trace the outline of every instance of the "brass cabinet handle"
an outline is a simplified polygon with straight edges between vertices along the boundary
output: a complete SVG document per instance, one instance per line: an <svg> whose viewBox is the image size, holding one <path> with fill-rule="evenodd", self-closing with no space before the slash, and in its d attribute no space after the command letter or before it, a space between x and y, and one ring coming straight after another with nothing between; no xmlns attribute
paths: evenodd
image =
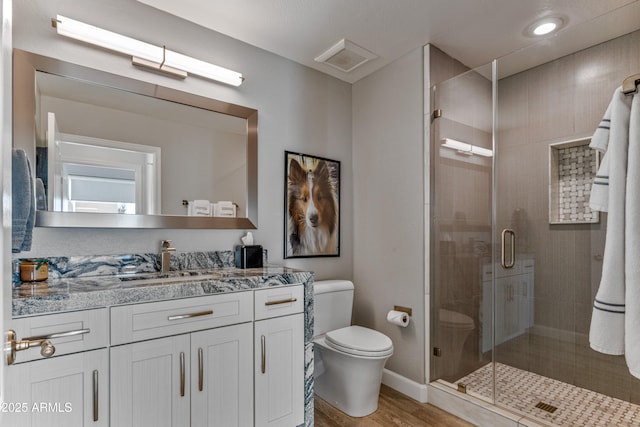
<svg viewBox="0 0 640 427"><path fill-rule="evenodd" d="M280 304L296 302L297 300L297 298L287 298L289 299L277 300L273 301L269 301L265 302L265 306L277 305Z"/></svg>
<svg viewBox="0 0 640 427"><path fill-rule="evenodd" d="M59 338L72 336L85 334L90 333L90 329L81 329L79 330L75 330L63 332L55 333L39 336L25 338L24 340L45 340Z"/></svg>
<svg viewBox="0 0 640 427"><path fill-rule="evenodd" d="M180 356L180 396L183 397L185 396L185 353L181 351Z"/></svg>
<svg viewBox="0 0 640 427"><path fill-rule="evenodd" d="M177 315L172 315L167 318L170 321L178 320L197 317L203 316L210 315L214 313L213 310L206 310L206 311Z"/></svg>
<svg viewBox="0 0 640 427"><path fill-rule="evenodd" d="M199 391L203 391L203 373L204 375L203 368L203 350L200 346L200 348L198 348L198 370L199 368L198 375L198 383Z"/></svg>
<svg viewBox="0 0 640 427"><path fill-rule="evenodd" d="M266 340L264 335L262 335L261 338L261 371L263 375L266 371Z"/></svg>
<svg viewBox="0 0 640 427"><path fill-rule="evenodd" d="M6 361L9 366L14 363L16 359L16 353L20 351L26 350L37 346L41 346L41 355L46 358L53 356L55 352L55 347L50 340L53 339L73 336L85 334L90 332L90 329L80 329L38 336L28 337L20 341L17 340L17 333L13 330L9 330L7 333L7 339L5 344L7 349L7 354Z"/></svg>
<svg viewBox="0 0 640 427"><path fill-rule="evenodd" d="M94 370L93 373L93 421L96 422L99 420L99 397L98 378L99 374L98 370Z"/></svg>

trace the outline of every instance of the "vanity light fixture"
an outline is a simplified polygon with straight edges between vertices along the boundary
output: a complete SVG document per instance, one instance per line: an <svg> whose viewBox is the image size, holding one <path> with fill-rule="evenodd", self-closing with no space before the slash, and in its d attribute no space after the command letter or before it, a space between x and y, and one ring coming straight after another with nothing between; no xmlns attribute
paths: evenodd
<svg viewBox="0 0 640 427"><path fill-rule="evenodd" d="M59 15L51 21L58 34L106 49L124 54L132 57L132 61L134 65L165 73L180 78L186 78L188 74L192 74L209 79L235 86L241 85L244 79L243 74L166 49L164 46L157 46Z"/></svg>
<svg viewBox="0 0 640 427"><path fill-rule="evenodd" d="M493 151L489 149L477 146L463 142L448 138L441 139L442 146L454 150L460 154L467 155L478 155L486 157L492 157Z"/></svg>

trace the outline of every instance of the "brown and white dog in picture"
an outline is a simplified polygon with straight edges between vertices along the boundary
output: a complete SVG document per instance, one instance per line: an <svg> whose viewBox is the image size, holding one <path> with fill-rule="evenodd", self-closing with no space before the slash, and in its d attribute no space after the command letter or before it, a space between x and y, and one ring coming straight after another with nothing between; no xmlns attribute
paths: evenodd
<svg viewBox="0 0 640 427"><path fill-rule="evenodd" d="M329 164L324 160L318 160L312 167L304 167L295 159L290 159L288 182L288 242L293 256L317 255L337 255L338 227L338 204L335 181Z"/></svg>

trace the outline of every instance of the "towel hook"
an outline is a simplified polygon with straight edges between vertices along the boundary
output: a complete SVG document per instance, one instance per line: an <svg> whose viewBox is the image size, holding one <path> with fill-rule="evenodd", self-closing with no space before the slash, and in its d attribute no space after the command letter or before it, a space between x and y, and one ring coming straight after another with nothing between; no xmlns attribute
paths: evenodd
<svg viewBox="0 0 640 427"><path fill-rule="evenodd" d="M632 95L638 93L638 85L640 85L640 73L629 76L624 80L622 86L622 92L626 95Z"/></svg>

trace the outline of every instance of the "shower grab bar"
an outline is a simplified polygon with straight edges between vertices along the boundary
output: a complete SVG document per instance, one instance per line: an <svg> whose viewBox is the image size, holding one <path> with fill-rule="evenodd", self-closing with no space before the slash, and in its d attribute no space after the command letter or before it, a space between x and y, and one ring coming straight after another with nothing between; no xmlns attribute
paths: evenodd
<svg viewBox="0 0 640 427"><path fill-rule="evenodd" d="M511 229L503 229L502 234L501 266L506 269L512 269L515 265L515 232ZM510 261L507 263L506 257L507 235L510 237Z"/></svg>

